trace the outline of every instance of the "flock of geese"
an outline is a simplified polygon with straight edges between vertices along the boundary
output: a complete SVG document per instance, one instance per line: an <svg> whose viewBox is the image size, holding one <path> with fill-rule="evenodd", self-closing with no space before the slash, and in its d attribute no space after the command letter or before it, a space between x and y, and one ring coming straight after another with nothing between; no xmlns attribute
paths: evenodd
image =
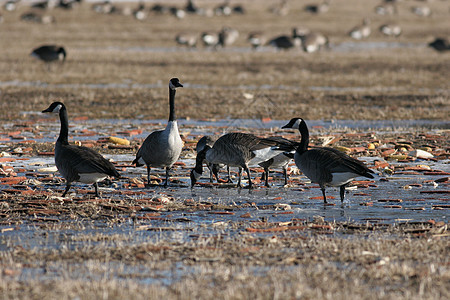
<svg viewBox="0 0 450 300"><path fill-rule="evenodd" d="M239 168L237 187L241 187L241 175L243 169L247 173L249 188L253 188L249 166L257 165L264 168L265 183L268 187L269 168L283 168L285 179L287 185L287 174L286 167L292 158L296 165L312 182L319 184L323 194L324 203L327 203L325 189L330 186L340 187L340 199L344 201L346 185L358 176L373 178L373 171L366 167L364 163L332 148L320 147L309 149L309 132L305 121L300 118L294 118L281 128L298 129L301 136L300 142L291 141L281 137L260 138L252 134L237 132L228 133L218 137L206 136L198 141L196 163L190 174L192 188L200 178L203 171L203 163L207 164L211 171L211 181L214 174L219 182L218 171L222 166ZM55 164L59 172L66 179L66 187L62 196L66 195L70 188L72 183L76 181L88 184L93 184L95 188L95 195L99 198L98 182L110 177L122 178L113 164L91 148L68 144L69 127L67 110L63 102L53 102L43 113L58 113L61 125L60 133L55 145ZM150 186L150 168L166 168L166 179L163 185L166 188L169 183L170 169L179 158L184 144L180 136L175 111L175 99L176 89L183 87L178 78L172 78L169 82L169 119L165 129L156 131L149 134L140 147L133 162L138 167L146 164L148 186ZM232 180L228 169L228 181Z"/></svg>

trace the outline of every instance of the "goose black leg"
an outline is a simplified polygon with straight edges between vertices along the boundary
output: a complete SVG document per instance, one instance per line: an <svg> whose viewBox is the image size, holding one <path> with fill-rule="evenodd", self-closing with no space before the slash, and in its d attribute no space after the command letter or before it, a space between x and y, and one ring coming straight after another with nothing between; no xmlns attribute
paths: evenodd
<svg viewBox="0 0 450 300"><path fill-rule="evenodd" d="M169 179L170 173L169 175L170 168L168 167L166 167L166 179L164 185L164 187L167 187L168 185Z"/></svg>
<svg viewBox="0 0 450 300"><path fill-rule="evenodd" d="M325 187L321 187L321 190L323 195L324 203L327 203L325 189Z"/></svg>
<svg viewBox="0 0 450 300"><path fill-rule="evenodd" d="M248 166L246 164L245 169L245 170L248 176L249 186L250 190L251 189L253 188L252 184L250 171Z"/></svg>
<svg viewBox="0 0 450 300"><path fill-rule="evenodd" d="M147 185L149 188L150 184L150 169L151 169L149 165L147 165Z"/></svg>
<svg viewBox="0 0 450 300"><path fill-rule="evenodd" d="M215 164L213 164L210 169L212 173L211 178L211 182L213 182L213 178L212 176L213 174L216 178L217 183L221 182L219 180L219 174L218 176L219 170L219 165Z"/></svg>
<svg viewBox="0 0 450 300"><path fill-rule="evenodd" d="M96 182L92 185L94 185L95 191L95 195L96 197L100 197L98 191L98 183Z"/></svg>
<svg viewBox="0 0 450 300"><path fill-rule="evenodd" d="M63 198L69 190L71 186L71 185L72 184L68 183L67 182L65 190L62 195Z"/></svg>
<svg viewBox="0 0 450 300"><path fill-rule="evenodd" d="M232 179L231 178L230 168L231 167L227 166L227 174L228 178L227 179L227 183L233 183Z"/></svg>
<svg viewBox="0 0 450 300"><path fill-rule="evenodd" d="M287 168L285 168L287 167L283 168L284 181L284 185L287 185L288 181L287 176Z"/></svg>
<svg viewBox="0 0 450 300"><path fill-rule="evenodd" d="M346 185L342 185L341 187L340 185L340 194L341 202L343 202L345 197L345 189Z"/></svg>
<svg viewBox="0 0 450 300"><path fill-rule="evenodd" d="M268 167L265 167L264 169L265 179L264 177L265 181L265 186L268 187L270 186L268 182L269 175L269 171L270 172Z"/></svg>
<svg viewBox="0 0 450 300"><path fill-rule="evenodd" d="M241 182L242 169L243 168L239 167L238 172L238 180L237 187L241 188L242 187Z"/></svg>

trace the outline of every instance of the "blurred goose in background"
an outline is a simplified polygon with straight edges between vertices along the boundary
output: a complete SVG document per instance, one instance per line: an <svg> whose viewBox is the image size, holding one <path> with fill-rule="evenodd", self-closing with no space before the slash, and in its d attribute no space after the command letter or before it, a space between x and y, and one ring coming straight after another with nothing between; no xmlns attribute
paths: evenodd
<svg viewBox="0 0 450 300"><path fill-rule="evenodd" d="M272 39L268 42L268 45L272 46L279 49L288 49L301 46L301 38L300 38L298 33L297 32L297 28L293 28L292 31L292 35L290 36L284 35L276 37Z"/></svg>
<svg viewBox="0 0 450 300"><path fill-rule="evenodd" d="M330 4L330 0L323 0L322 2L318 4L314 4L306 5L304 8L305 11L311 13L315 14L319 14L328 12Z"/></svg>
<svg viewBox="0 0 450 300"><path fill-rule="evenodd" d="M450 39L448 38L437 38L427 45L439 52L441 52L450 51Z"/></svg>
<svg viewBox="0 0 450 300"><path fill-rule="evenodd" d="M397 37L401 35L402 31L401 27L397 24L393 23L387 23L389 24L385 24L381 25L379 29L381 33L387 36Z"/></svg>
<svg viewBox="0 0 450 300"><path fill-rule="evenodd" d="M239 32L235 29L226 26L221 29L218 35L218 46L225 47L229 46L236 42L239 36Z"/></svg>
<svg viewBox="0 0 450 300"><path fill-rule="evenodd" d="M384 3L375 7L375 13L379 15L385 15L383 16L390 15L398 14L397 7L394 3Z"/></svg>
<svg viewBox="0 0 450 300"><path fill-rule="evenodd" d="M205 158L210 164L224 164L230 167L239 167L238 187L241 187L242 168L246 171L249 183L249 188L253 187L250 174L249 165L256 165L270 159L284 151L279 149L280 146L289 147L284 143L271 139L257 137L251 134L235 132L226 134L220 137L214 144L212 148L206 148L199 152L197 156L195 168L191 172L191 185L193 187L202 174L202 163Z"/></svg>
<svg viewBox="0 0 450 300"><path fill-rule="evenodd" d="M253 32L249 33L247 40L251 44L253 49L256 49L266 44L267 39L263 32L259 31L255 31L257 32Z"/></svg>
<svg viewBox="0 0 450 300"><path fill-rule="evenodd" d="M214 47L218 44L219 40L219 36L218 33L209 31L205 32L204 31L201 35L201 39L205 47Z"/></svg>
<svg viewBox="0 0 450 300"><path fill-rule="evenodd" d="M175 99L176 89L179 87L183 87L178 78L172 78L169 82L169 105L170 107L168 123L165 129L152 132L144 141L137 153L135 159L132 163L138 166L147 165L147 179L149 187L150 185L150 171L151 167L166 168L166 179L163 187L167 187L169 180L169 172L171 167L178 159L181 153L183 145L178 129L178 126L175 113Z"/></svg>
<svg viewBox="0 0 450 300"><path fill-rule="evenodd" d="M142 3L140 3L137 8L133 10L132 14L136 20L142 21L146 19L148 16L148 12L144 4Z"/></svg>
<svg viewBox="0 0 450 300"><path fill-rule="evenodd" d="M358 40L363 39L364 39L370 36L371 33L370 22L371 24L370 19L366 18L364 18L362 24L362 25L354 27L349 33L349 35L353 38Z"/></svg>
<svg viewBox="0 0 450 300"><path fill-rule="evenodd" d="M49 63L55 61L59 61L64 62L66 58L67 54L64 48L60 46L52 45L44 45L34 49L33 50L30 55L34 57L47 63Z"/></svg>
<svg viewBox="0 0 450 300"><path fill-rule="evenodd" d="M269 8L269 12L281 16L286 16L289 12L289 7L288 0L279 0L281 1L277 4Z"/></svg>
<svg viewBox="0 0 450 300"><path fill-rule="evenodd" d="M25 13L21 15L20 19L23 21L27 22L38 23L46 25L48 24L55 23L55 19L53 16L46 14L45 14L38 12L32 12Z"/></svg>
<svg viewBox="0 0 450 300"><path fill-rule="evenodd" d="M372 174L374 172L366 167L364 163L349 156L338 150L332 148L322 147L308 149L309 141L309 133L308 128L304 120L300 118L292 118L289 123L281 128L287 128L298 129L301 135L301 141L295 153L294 158L296 164L300 171L311 180L311 182L319 184L323 195L324 203L327 203L326 197L325 188L329 186L339 186L341 202L343 202L345 197L345 188L347 184L357 177L361 176L369 178L374 178Z"/></svg>
<svg viewBox="0 0 450 300"><path fill-rule="evenodd" d="M302 47L305 52L310 53L316 52L329 46L329 42L327 37L324 35L320 33L315 32L311 32L301 37L302 43Z"/></svg>
<svg viewBox="0 0 450 300"><path fill-rule="evenodd" d="M431 16L431 9L427 6L414 6L416 7L412 7L411 9L414 14L421 17L427 17Z"/></svg>
<svg viewBox="0 0 450 300"><path fill-rule="evenodd" d="M198 36L196 33L186 32L182 32L177 35L175 39L178 44L183 45L189 47L196 47L197 43Z"/></svg>
<svg viewBox="0 0 450 300"><path fill-rule="evenodd" d="M17 9L17 6L20 0L9 0L5 2L3 6L4 10L9 11L9 12L13 11Z"/></svg>
<svg viewBox="0 0 450 300"><path fill-rule="evenodd" d="M61 126L60 133L55 145L55 163L57 168L60 173L66 180L66 188L62 196L64 197L70 189L72 182L77 181L87 184L93 184L95 189L95 195L99 198L98 187L98 182L103 180L110 176L120 178L120 175L111 162L107 160L101 155L92 149L85 147L68 144L68 130L69 130L67 109L64 104L60 102L53 102L48 108L42 111L44 113L58 113L60 118Z"/></svg>

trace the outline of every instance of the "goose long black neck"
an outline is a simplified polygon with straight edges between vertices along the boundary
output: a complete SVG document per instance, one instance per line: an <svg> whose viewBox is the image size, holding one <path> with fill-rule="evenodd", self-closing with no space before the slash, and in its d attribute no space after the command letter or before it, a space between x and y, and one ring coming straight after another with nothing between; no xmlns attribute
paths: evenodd
<svg viewBox="0 0 450 300"><path fill-rule="evenodd" d="M169 111L170 109L169 116L169 123L170 121L174 121L176 120L175 107L175 98L176 90L174 89L169 88Z"/></svg>
<svg viewBox="0 0 450 300"><path fill-rule="evenodd" d="M309 140L309 133L308 128L305 122L302 120L299 126L299 131L301 135L301 139L299 147L297 149L298 152L303 153L307 151L308 150Z"/></svg>
<svg viewBox="0 0 450 300"><path fill-rule="evenodd" d="M60 134L57 141L58 141L65 145L68 145L68 127L69 129L68 122L68 116L66 108L63 106L60 110L59 112L60 122L61 123Z"/></svg>

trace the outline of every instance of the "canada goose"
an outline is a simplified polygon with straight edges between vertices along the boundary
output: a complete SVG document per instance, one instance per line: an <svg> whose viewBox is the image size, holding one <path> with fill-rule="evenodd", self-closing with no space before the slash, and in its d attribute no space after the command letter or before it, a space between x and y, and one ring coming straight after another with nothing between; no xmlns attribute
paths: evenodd
<svg viewBox="0 0 450 300"><path fill-rule="evenodd" d="M193 2L193 0L187 0L187 5L186 3L185 11L188 13L194 14L198 14L199 13L199 9L198 8Z"/></svg>
<svg viewBox="0 0 450 300"><path fill-rule="evenodd" d="M212 148L206 148L198 153L195 167L191 172L191 186L193 186L200 177L202 173L201 163L205 158L209 163L216 164L224 164L230 167L238 167L239 169L238 187L241 187L241 180L242 168L247 172L249 183L249 188L252 188L252 183L249 168L249 164L258 164L268 160L284 151L278 149L280 145L286 146L282 142L271 139L257 137L251 134L235 132L236 133L229 133L222 136L215 142Z"/></svg>
<svg viewBox="0 0 450 300"><path fill-rule="evenodd" d="M429 17L431 14L431 9L427 6L414 6L416 7L412 7L411 9L414 14L421 17Z"/></svg>
<svg viewBox="0 0 450 300"><path fill-rule="evenodd" d="M218 33L209 31L207 32L203 32L201 35L201 39L205 47L213 47L217 45L219 41L219 37Z"/></svg>
<svg viewBox="0 0 450 300"><path fill-rule="evenodd" d="M89 148L80 146L72 145L68 144L68 116L66 108L64 104L60 102L53 102L48 108L42 111L44 113L59 113L61 125L60 133L55 145L55 163L57 168L60 173L67 181L65 190L62 196L64 197L69 190L73 181L77 181L88 184L93 184L95 188L95 195L99 198L98 187L98 182L103 180L109 176L120 178L120 175L111 162L107 160L101 155L95 151Z"/></svg>
<svg viewBox="0 0 450 300"><path fill-rule="evenodd" d="M374 172L366 167L363 162L350 157L342 152L336 149L324 147L308 149L309 139L309 133L308 128L304 120L300 118L292 118L289 123L281 128L289 128L298 129L301 135L301 141L295 153L294 158L297 167L313 182L319 184L323 195L324 203L327 203L326 199L325 188L328 186L340 186L340 198L343 203L345 194L345 186L356 177L361 176L369 178L375 178L370 174Z"/></svg>
<svg viewBox="0 0 450 300"><path fill-rule="evenodd" d="M297 33L297 29L293 28L292 32L292 36L283 35L281 36L276 37L271 40L270 40L268 44L279 49L288 49L301 46L301 40Z"/></svg>
<svg viewBox="0 0 450 300"><path fill-rule="evenodd" d="M310 53L315 52L324 48L324 47L328 47L329 41L328 43L328 38L322 34L321 33L311 32L311 33L305 35L305 36L301 37L302 41L302 47L305 52Z"/></svg>
<svg viewBox="0 0 450 300"><path fill-rule="evenodd" d="M55 22L55 18L53 16L45 14L32 12L28 12L21 15L20 19L23 21L42 24L47 25Z"/></svg>
<svg viewBox="0 0 450 300"><path fill-rule="evenodd" d="M64 48L59 46L53 45L43 45L43 46L33 49L33 50L30 55L47 63L49 63L57 60L63 62L65 61L67 54Z"/></svg>
<svg viewBox="0 0 450 300"><path fill-rule="evenodd" d="M215 8L214 7L214 11L215 15L220 16L227 16L231 15L232 11L233 11L230 5L229 4L230 1L229 0L225 0L224 3L223 3Z"/></svg>
<svg viewBox="0 0 450 300"><path fill-rule="evenodd" d="M450 51L450 40L445 38L436 38L435 40L428 44L428 46L440 52Z"/></svg>
<svg viewBox="0 0 450 300"><path fill-rule="evenodd" d="M16 10L17 6L17 3L21 0L9 0L5 2L3 6L5 10L10 12Z"/></svg>
<svg viewBox="0 0 450 300"><path fill-rule="evenodd" d="M362 25L354 27L349 33L349 35L353 38L358 40L366 38L370 36L371 32L370 24L370 20L368 18L364 18L362 24Z"/></svg>
<svg viewBox="0 0 450 300"><path fill-rule="evenodd" d="M288 0L280 0L280 3L270 7L269 10L271 13L282 16L286 16L289 12L289 9Z"/></svg>
<svg viewBox="0 0 450 300"><path fill-rule="evenodd" d="M270 168L282 168L284 177L284 185L287 185L287 166L294 156L296 148L299 144L288 140L281 137L269 137L268 139L284 144L283 149L288 151L282 152L271 158L258 164L259 166L263 167L264 171L261 179L265 179L265 186L269 187L268 179L270 174Z"/></svg>
<svg viewBox="0 0 450 300"><path fill-rule="evenodd" d="M376 14L383 15L393 15L398 13L397 7L395 4L391 3L383 3L385 4L381 4L375 7L375 10Z"/></svg>
<svg viewBox="0 0 450 300"><path fill-rule="evenodd" d="M145 20L148 16L148 12L144 4L142 3L140 3L136 9L134 9L132 13L135 19L141 21Z"/></svg>
<svg viewBox="0 0 450 300"><path fill-rule="evenodd" d="M266 40L267 40L263 32L258 31L254 32L249 33L247 41L252 45L253 49L256 49L265 44L266 44Z"/></svg>
<svg viewBox="0 0 450 300"><path fill-rule="evenodd" d="M218 36L218 44L216 45L224 47L232 45L238 38L239 36L239 32L235 29L233 29L229 27L223 27Z"/></svg>
<svg viewBox="0 0 450 300"><path fill-rule="evenodd" d="M175 98L176 88L183 87L178 78L172 78L169 82L169 101L170 109L168 123L165 129L152 132L145 140L138 151L135 160L132 162L137 166L141 166L145 164L147 167L148 185L150 185L150 171L151 167L158 167L166 169L166 180L164 184L164 188L168 185L169 177L169 171L172 166L178 159L182 150L183 144L178 129L175 112Z"/></svg>
<svg viewBox="0 0 450 300"><path fill-rule="evenodd" d="M402 33L402 30L400 26L396 24L392 23L381 25L379 29L381 33L388 36L397 37Z"/></svg>
<svg viewBox="0 0 450 300"><path fill-rule="evenodd" d="M182 32L177 35L175 39L178 44L187 46L188 47L196 47L197 41L197 36L199 36L195 33L187 32Z"/></svg>
<svg viewBox="0 0 450 300"><path fill-rule="evenodd" d="M329 0L325 0L318 4L314 4L306 5L304 8L304 10L310 13L317 14L324 13L328 12L329 8L330 2Z"/></svg>
<svg viewBox="0 0 450 300"><path fill-rule="evenodd" d="M205 149L207 149L212 148L214 144L220 136L216 135L206 135L208 136L204 136L197 142L196 146L196 150L197 154ZM203 164L205 161L210 172L210 182L213 182L213 176L215 176L218 183L219 183L219 178L218 173L220 169L225 165L221 164L212 164L206 161L206 157L205 159L199 163ZM229 166L227 166L228 179L227 182L232 183Z"/></svg>

